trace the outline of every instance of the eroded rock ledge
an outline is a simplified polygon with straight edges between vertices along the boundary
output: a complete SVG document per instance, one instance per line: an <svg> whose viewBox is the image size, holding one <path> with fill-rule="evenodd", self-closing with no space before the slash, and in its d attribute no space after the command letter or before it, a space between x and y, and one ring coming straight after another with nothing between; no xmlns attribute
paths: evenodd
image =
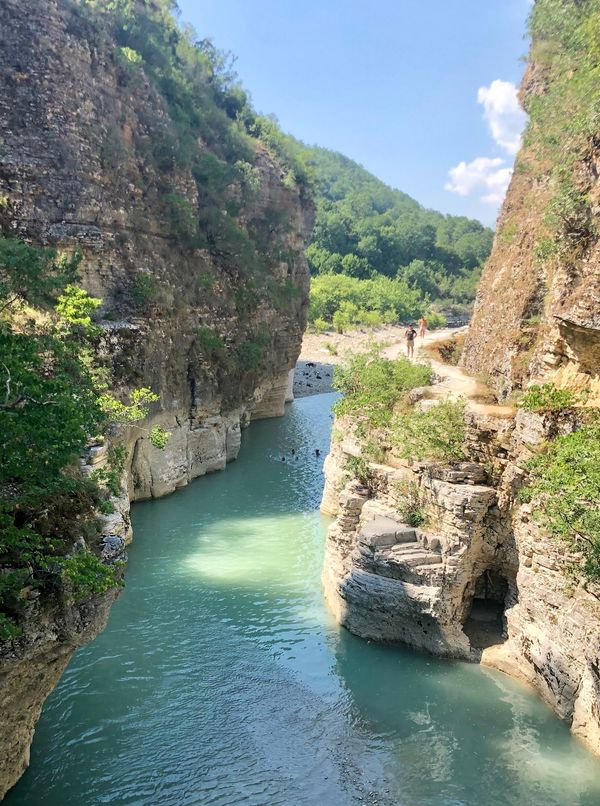
<svg viewBox="0 0 600 806"><path fill-rule="evenodd" d="M325 465L326 481L322 510L337 516L326 541L323 581L326 598L339 623L363 638L402 643L439 655L474 661L498 668L532 686L570 726L573 733L600 754L600 603L596 592L579 587L567 571L572 560L564 545L546 536L536 523L530 505L520 504L515 495L526 459L556 427L568 429L569 423L557 423L555 419L520 411L515 420L470 417L470 438L474 461L450 466L404 463L390 459L393 465L370 465L374 480L368 489L345 471L347 459L361 449L350 437L334 444ZM407 527L399 510L398 482L414 482L427 523L419 528Z"/></svg>

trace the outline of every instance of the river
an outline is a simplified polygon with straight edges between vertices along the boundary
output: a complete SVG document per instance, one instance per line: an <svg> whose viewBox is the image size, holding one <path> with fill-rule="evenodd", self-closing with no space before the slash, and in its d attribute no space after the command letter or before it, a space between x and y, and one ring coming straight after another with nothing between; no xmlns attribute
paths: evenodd
<svg viewBox="0 0 600 806"><path fill-rule="evenodd" d="M329 446L332 395L320 395L293 402L283 419L257 422L245 433L241 457L224 471L199 480L167 498L133 506L134 531L125 592L113 608L107 630L76 655L44 708L33 745L31 767L5 801L10 806L40 806L244 804L251 806L345 806L349 804L425 806L597 806L600 802L600 763L570 736L566 726L533 694L506 676L470 664L442 661L397 647L377 646L356 638L336 626L323 604L319 581L326 520L317 512L322 489L321 462Z"/></svg>

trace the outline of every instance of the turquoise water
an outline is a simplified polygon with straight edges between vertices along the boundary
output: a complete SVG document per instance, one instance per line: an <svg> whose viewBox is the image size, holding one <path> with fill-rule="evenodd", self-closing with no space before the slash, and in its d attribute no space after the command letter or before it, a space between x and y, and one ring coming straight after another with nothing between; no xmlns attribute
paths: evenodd
<svg viewBox="0 0 600 806"><path fill-rule="evenodd" d="M31 768L5 801L8 805L87 806L94 804L189 804L310 805L499 806L597 806L600 802L600 763L582 748L542 702L511 679L469 664L441 661L399 648L377 646L357 639L335 625L323 605L319 582L325 521L317 512L323 481L315 446L325 455L329 439L331 394L295 401L283 419L256 423L245 435L242 456L225 471L200 480L166 499L133 507L135 535L124 594L113 609L107 631L78 652L46 706L33 743Z"/></svg>

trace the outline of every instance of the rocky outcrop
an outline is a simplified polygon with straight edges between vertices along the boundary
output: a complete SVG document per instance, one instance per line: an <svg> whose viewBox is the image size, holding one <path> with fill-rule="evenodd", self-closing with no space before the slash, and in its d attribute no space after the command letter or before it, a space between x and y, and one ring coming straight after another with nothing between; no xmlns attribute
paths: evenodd
<svg viewBox="0 0 600 806"><path fill-rule="evenodd" d="M245 135L246 167L253 177L251 194L234 178L226 194L231 203L226 211L218 209L189 164L174 157L178 136L165 99L143 68L129 73L111 33L88 5L66 0L5 0L0 6L3 43L0 53L0 208L14 234L36 243L82 254L82 285L102 302L98 354L111 373L113 388L125 398L132 387L150 387L159 397L146 421L127 428L121 436L127 447L125 475L128 492L105 523L108 552L130 538L128 501L163 496L202 475L222 468L239 454L242 430L252 419L280 415L290 394L289 375L299 354L307 313L308 271L303 252L314 220L312 206L301 187L287 180L278 158L263 144ZM27 621L23 638L0 651L0 697L5 728L0 739L0 755L7 763L0 771L0 795L17 780L27 763L28 749L40 707L76 648L102 629L114 595L81 604L64 602L59 610L45 610L40 603ZM184 231L189 217L201 223L218 219L232 241L218 242L212 237L188 239ZM198 138L199 162L215 172L233 160ZM172 434L164 452L153 447L147 434L157 424ZM83 460L88 471L105 460L102 449Z"/></svg>
<svg viewBox="0 0 600 806"><path fill-rule="evenodd" d="M344 470L346 456L356 456L357 446L348 438L333 447L326 466L325 512L340 512L327 540L324 582L328 598L340 621L362 636L405 642L441 655L475 659L505 671L533 686L571 727L572 732L600 753L600 589L573 570L583 559L569 554L569 544L545 532L534 506L522 502L517 494L528 474L527 460L544 449L544 442L577 429L586 415L573 409L540 415L523 411L500 418L497 406L474 406L469 402L468 466L414 466L372 467L375 481L369 491L356 487ZM461 362L473 379L483 380L504 400L536 381L574 392L585 391L587 412L600 406L600 151L597 120L597 43L586 34L598 23L594 3L536 1L531 14L532 46L530 60L521 88L521 101L531 118L498 222L492 254L484 269ZM402 523L402 503L395 500L394 483L407 475L415 486L426 526L410 530Z"/></svg>
<svg viewBox="0 0 600 806"><path fill-rule="evenodd" d="M351 478L346 468L347 458L357 455L358 444L349 438L334 443L325 464L326 480L323 510L338 517L328 532L323 573L325 596L338 621L356 634L369 639L403 643L439 655L477 661L498 668L531 685L593 750L600 753L600 605L597 592L578 585L568 571L572 560L564 545L548 537L538 526L530 506L515 499L526 461L553 431L570 429L567 422L557 423L555 418L519 412L515 420L470 418L469 441L475 461L447 466L394 462L390 465L371 465L369 488ZM403 494L409 484L416 492L424 524L416 529L403 522Z"/></svg>
<svg viewBox="0 0 600 806"><path fill-rule="evenodd" d="M26 635L15 650L3 652L0 667L0 710L2 714L2 753L0 757L0 799L21 776L29 764L29 750L35 727L44 702L56 685L76 649L96 636L106 625L111 605L118 595L114 591L79 604L67 599L51 611L31 603Z"/></svg>
<svg viewBox="0 0 600 806"><path fill-rule="evenodd" d="M600 150L595 119L586 120L591 93L582 89L587 79L594 85L595 79L588 75L587 45L562 54L569 47L559 25L554 31L551 26L532 40L530 61L521 85L520 101L531 117L498 221L493 249L479 282L475 307L461 362L471 373L485 376L503 398L526 386L530 380L551 380L562 386L591 388L597 401L600 397L600 215ZM561 10L575 26L595 23L596 9L566 0ZM552 16L546 0L539 2L533 14ZM578 134L570 128L575 114L587 121ZM550 134L544 114L549 116L556 127Z"/></svg>

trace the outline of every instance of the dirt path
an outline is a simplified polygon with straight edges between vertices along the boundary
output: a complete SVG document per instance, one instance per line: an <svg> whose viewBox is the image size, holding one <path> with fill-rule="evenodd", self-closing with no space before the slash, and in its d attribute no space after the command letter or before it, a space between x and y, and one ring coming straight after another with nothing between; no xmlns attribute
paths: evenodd
<svg viewBox="0 0 600 806"><path fill-rule="evenodd" d="M295 371L294 384L294 396L299 397L333 391L332 380L335 366L343 362L348 355L367 351L374 342L384 344L383 355L389 358L396 358L406 354L405 327L387 326L373 331L355 330L345 334L329 333L323 334L305 333L301 354ZM428 392L429 398L464 397L467 401L469 409L475 413L504 418L514 417L515 411L514 407L498 405L493 393L485 384L469 375L459 367L444 363L434 358L426 351L427 347L465 332L467 328L445 329L428 332L424 339L417 338L415 353L416 359L429 362L440 380Z"/></svg>
<svg viewBox="0 0 600 806"><path fill-rule="evenodd" d="M467 400L468 408L475 413L503 418L512 418L517 411L513 406L497 404L493 391L482 382L467 373L460 367L445 363L432 357L425 349L430 345L448 340L451 336L466 333L467 327L457 329L445 329L428 333L424 339L418 339L416 349L416 360L425 360L429 362L441 381L430 388L427 397L436 399L443 398L455 399L461 396ZM389 358L395 358L405 354L405 342L391 344L382 354Z"/></svg>

